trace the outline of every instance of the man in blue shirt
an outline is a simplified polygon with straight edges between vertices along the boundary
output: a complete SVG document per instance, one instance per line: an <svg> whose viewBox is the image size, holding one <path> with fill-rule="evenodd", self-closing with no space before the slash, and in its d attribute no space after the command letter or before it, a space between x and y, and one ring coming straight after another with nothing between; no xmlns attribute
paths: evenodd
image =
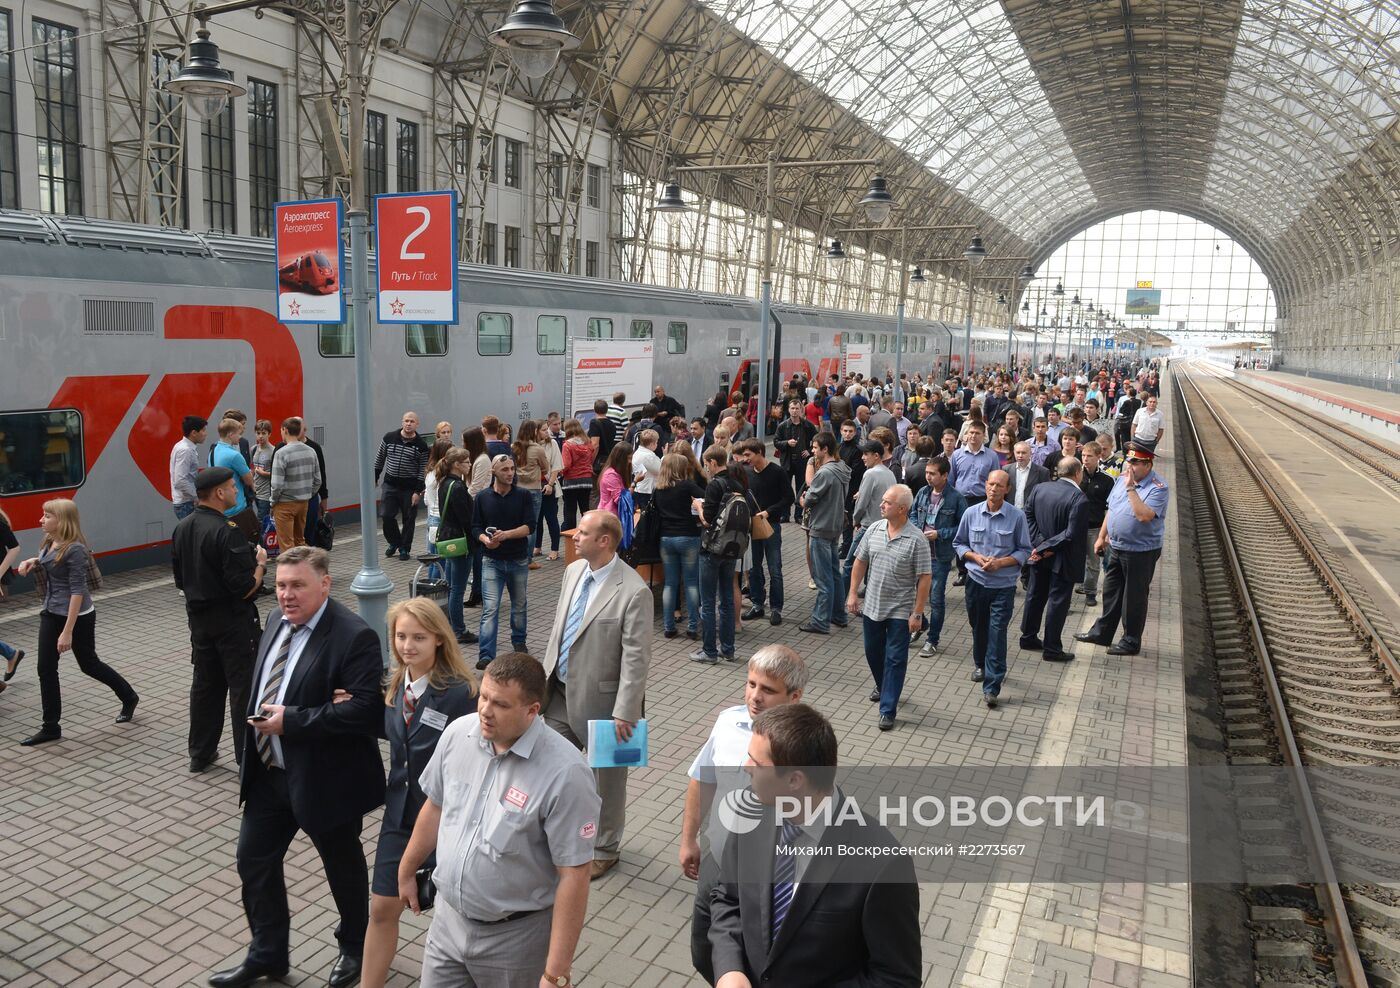
<svg viewBox="0 0 1400 988"><path fill-rule="evenodd" d="M510 617L512 651L526 652L526 593L529 559L529 543L537 519L529 492L515 485L515 463L509 455L499 454L491 460L492 484L475 497L473 507L473 536L479 545L474 550L483 554L483 601L480 621L478 669L485 669L496 656L497 628L501 604L506 590L511 594Z"/></svg>
<svg viewBox="0 0 1400 988"><path fill-rule="evenodd" d="M238 443L244 425L234 418L224 418L218 425L219 441L211 453L211 466L229 468L238 479L236 504L224 511L224 516L237 525L250 544L257 545L262 530L256 515L249 505L245 491L253 482L251 467L241 453Z"/></svg>
<svg viewBox="0 0 1400 988"><path fill-rule="evenodd" d="M1009 477L1005 470L994 469L987 478L985 500L971 505L961 518L954 540L954 553L967 562L966 606L973 633L974 668L971 681L983 683L984 701L989 708L995 708L1006 673L1007 632L1014 608L1016 580L1032 551L1028 526L1024 513L1005 500L1009 485Z"/></svg>
<svg viewBox="0 0 1400 988"><path fill-rule="evenodd" d="M1169 492L1166 482L1153 470L1154 452L1146 445L1133 441L1128 444L1123 472L1109 496L1108 510L1094 547L1096 553L1106 556L1103 614L1088 631L1075 637L1078 641L1109 646L1108 655L1137 655L1141 648L1141 635L1146 622L1148 594L1163 540ZM1123 636L1114 644L1113 637L1122 618Z"/></svg>
<svg viewBox="0 0 1400 988"><path fill-rule="evenodd" d="M963 495L970 505L986 499L986 482L990 474L1001 467L999 455L993 450L984 446L986 435L985 430L980 424L968 425L965 436L965 446L954 451L950 459L949 484Z"/></svg>

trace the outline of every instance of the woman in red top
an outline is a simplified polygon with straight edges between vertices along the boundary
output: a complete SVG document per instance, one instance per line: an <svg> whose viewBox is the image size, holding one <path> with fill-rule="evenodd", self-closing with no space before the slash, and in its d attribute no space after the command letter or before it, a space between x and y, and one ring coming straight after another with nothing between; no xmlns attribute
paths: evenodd
<svg viewBox="0 0 1400 988"><path fill-rule="evenodd" d="M580 422L571 418L564 423L565 440L561 448L564 467L560 475L560 485L564 502L564 530L575 529L578 516L587 511L593 481L592 466L595 452Z"/></svg>

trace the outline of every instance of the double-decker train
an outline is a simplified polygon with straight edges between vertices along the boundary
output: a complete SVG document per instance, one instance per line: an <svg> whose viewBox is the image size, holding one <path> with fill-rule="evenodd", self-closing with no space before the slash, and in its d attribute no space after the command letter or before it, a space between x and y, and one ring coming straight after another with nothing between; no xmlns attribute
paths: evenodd
<svg viewBox="0 0 1400 988"><path fill-rule="evenodd" d="M351 507L357 500L353 333L349 324L284 326L273 316L278 275L270 241L0 210L0 502L28 551L37 543L42 502L53 497L76 497L88 536L109 570L145 565L162 556L175 521L170 502L169 456L185 414L210 418L224 408L241 407L252 421L302 415L326 454L331 509ZM758 304L750 299L489 266L459 266L460 322L452 326L375 325L372 330L372 421L388 431L408 408L417 412L428 435L438 420L451 420L456 431L490 413L509 421L564 410L567 337L656 339L652 378L696 415L718 390L753 384L758 343ZM772 383L798 372L819 380L842 367L842 343L870 343L875 373L894 365L894 318L776 303ZM906 320L902 368L910 373L957 372L961 365L962 326L947 323ZM973 365L1007 360L1006 331L978 329L973 333ZM588 407L596 396L574 396L576 407ZM649 395L628 395L628 405L640 405Z"/></svg>

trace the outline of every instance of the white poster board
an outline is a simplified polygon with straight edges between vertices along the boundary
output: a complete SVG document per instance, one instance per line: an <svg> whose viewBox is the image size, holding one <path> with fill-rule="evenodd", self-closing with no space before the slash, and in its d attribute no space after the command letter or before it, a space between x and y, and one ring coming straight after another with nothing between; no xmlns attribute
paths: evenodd
<svg viewBox="0 0 1400 988"><path fill-rule="evenodd" d="M592 415L593 403L600 398L611 402L613 395L620 392L626 394L628 404L636 404L651 400L654 347L654 340L593 340L571 337L568 341L569 372L566 378L565 405L569 416L586 418Z"/></svg>
<svg viewBox="0 0 1400 988"><path fill-rule="evenodd" d="M845 349L846 364L845 368L846 374L861 374L868 379L871 375L873 344L869 343L853 343L847 345Z"/></svg>

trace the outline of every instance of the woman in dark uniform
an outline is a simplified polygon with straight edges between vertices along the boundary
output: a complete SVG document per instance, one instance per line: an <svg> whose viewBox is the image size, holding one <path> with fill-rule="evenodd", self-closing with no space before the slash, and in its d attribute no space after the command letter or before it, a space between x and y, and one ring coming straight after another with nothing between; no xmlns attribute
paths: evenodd
<svg viewBox="0 0 1400 988"><path fill-rule="evenodd" d="M385 807L373 873L370 922L366 936L361 987L382 988L397 947L400 916L403 908L398 893L398 866L426 797L417 783L449 722L476 711L478 689L475 676L462 658L442 608L426 597L405 599L390 609L387 618L393 662L385 694L385 716L381 735L389 740L391 759ZM337 691L336 702L342 702L341 691ZM435 860L430 856L426 865L431 867Z"/></svg>

